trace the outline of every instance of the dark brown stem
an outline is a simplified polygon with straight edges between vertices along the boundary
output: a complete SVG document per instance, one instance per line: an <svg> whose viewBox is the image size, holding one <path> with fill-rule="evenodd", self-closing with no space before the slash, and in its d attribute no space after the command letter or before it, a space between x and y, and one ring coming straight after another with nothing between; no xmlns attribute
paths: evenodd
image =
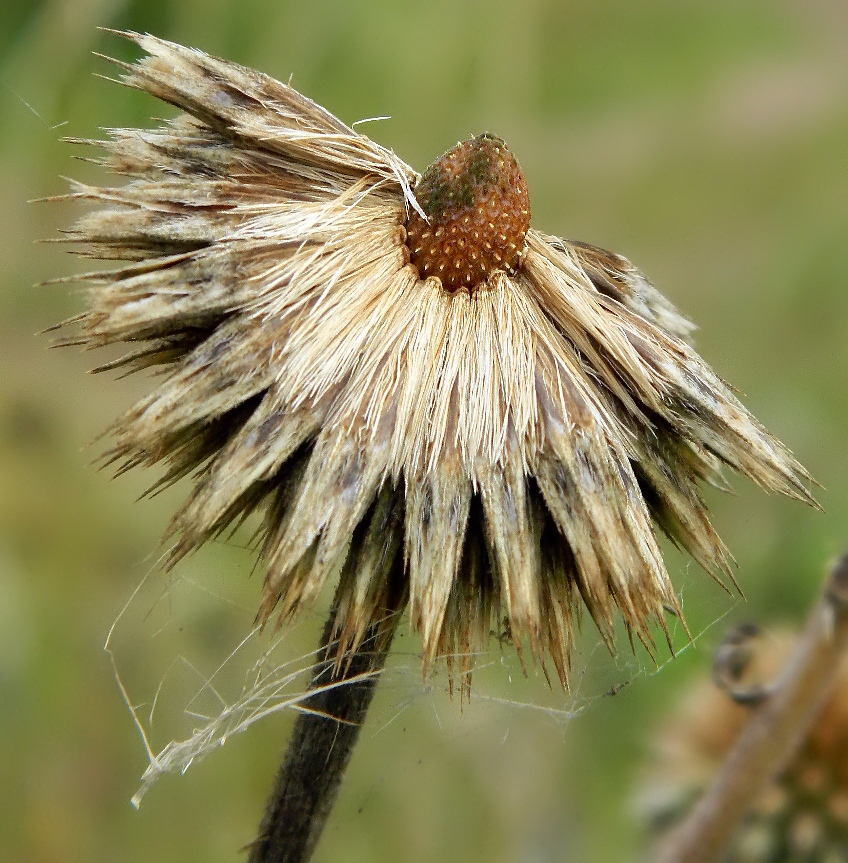
<svg viewBox="0 0 848 863"><path fill-rule="evenodd" d="M722 860L750 806L791 759L806 737L813 722L826 704L848 644L848 555L844 555L832 568L822 596L811 614L803 636L776 685L756 708L750 721L726 760L717 779L683 824L670 839L660 858L660 863L715 863Z"/></svg>
<svg viewBox="0 0 848 863"><path fill-rule="evenodd" d="M305 863L310 859L330 812L369 706L374 695L379 674L385 663L400 612L391 612L388 618L371 627L359 649L335 671L338 642L333 640L336 620L336 607L334 603L324 629L310 687L316 692L303 700L302 707L307 711L299 714L287 749L273 787L257 838L250 848L249 863Z"/></svg>

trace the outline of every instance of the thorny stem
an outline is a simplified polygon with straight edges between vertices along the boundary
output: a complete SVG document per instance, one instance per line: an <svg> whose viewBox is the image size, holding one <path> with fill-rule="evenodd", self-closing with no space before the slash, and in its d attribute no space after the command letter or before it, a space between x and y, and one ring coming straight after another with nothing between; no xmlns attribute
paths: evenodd
<svg viewBox="0 0 848 863"><path fill-rule="evenodd" d="M801 640L774 688L754 711L752 718L725 762L717 779L682 825L671 837L660 857L660 863L715 863L722 860L750 805L786 765L803 742L812 724L826 703L848 645L848 553L831 568L821 597L812 612Z"/></svg>
<svg viewBox="0 0 848 863"><path fill-rule="evenodd" d="M307 711L299 714L270 796L257 838L250 847L249 863L305 863L310 859L330 812L362 725L376 689L377 680L387 657L400 612L391 612L388 618L370 629L358 650L334 672L338 641L333 641L337 607L334 602L324 629L310 687L316 693L304 699L303 706Z"/></svg>

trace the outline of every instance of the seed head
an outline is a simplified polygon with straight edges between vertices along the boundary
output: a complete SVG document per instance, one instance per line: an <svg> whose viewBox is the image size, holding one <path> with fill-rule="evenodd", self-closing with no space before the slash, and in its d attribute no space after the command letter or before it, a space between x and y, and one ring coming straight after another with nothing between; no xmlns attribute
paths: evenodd
<svg viewBox="0 0 848 863"><path fill-rule="evenodd" d="M460 143L437 159L424 173L413 191L428 220L412 209L406 228L411 260L422 278L437 277L447 291L474 290L497 269L513 272L524 249L526 234L530 224L530 206L526 182L516 159L501 139L487 133Z"/></svg>
<svg viewBox="0 0 848 863"><path fill-rule="evenodd" d="M422 634L424 665L442 656L466 672L505 616L515 645L551 657L564 684L579 607L584 604L611 646L616 614L649 647L668 610L680 611L653 529L652 521L716 577L730 573L729 555L713 529L698 487L703 482L722 483L722 463L750 477L764 488L810 501L804 467L753 418L686 340L692 327L628 260L616 254L530 229L527 190L517 163L501 141L488 134L459 145L420 176L403 161L285 84L243 67L147 35L127 34L148 56L123 66L125 83L175 105L185 112L151 130L114 129L100 142L103 166L127 181L107 188L74 183L69 197L95 204L64 236L87 256L124 263L78 276L88 287L89 308L71 322L78 330L66 343L128 346L128 353L101 368L158 371L150 392L115 422L107 461L125 468L163 463L165 471L153 491L187 477L190 491L168 529L168 566L258 510L265 517L258 536L266 575L259 619L286 618L313 603L326 583L335 583L341 652L357 649L367 631L407 598L412 626Z"/></svg>

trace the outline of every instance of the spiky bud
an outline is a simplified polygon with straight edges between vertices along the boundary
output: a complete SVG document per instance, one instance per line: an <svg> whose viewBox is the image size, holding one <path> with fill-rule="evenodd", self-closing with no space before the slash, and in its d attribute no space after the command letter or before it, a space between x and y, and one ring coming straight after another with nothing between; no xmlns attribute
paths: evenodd
<svg viewBox="0 0 848 863"><path fill-rule="evenodd" d="M650 776L641 791L640 803L656 829L658 845L679 824L711 783L727 755L749 721L756 691L767 692L791 653L797 638L787 631L763 635L751 630L746 633L734 632L719 649L716 678L724 688L700 680L676 714L660 730ZM752 806L723 863L789 863L793 861L844 863L848 859L848 673L844 670L830 699L798 752Z"/></svg>

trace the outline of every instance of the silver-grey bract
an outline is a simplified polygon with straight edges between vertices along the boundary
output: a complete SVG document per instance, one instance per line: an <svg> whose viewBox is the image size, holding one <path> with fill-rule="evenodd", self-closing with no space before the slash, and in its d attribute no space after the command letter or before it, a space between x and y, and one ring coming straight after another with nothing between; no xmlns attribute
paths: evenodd
<svg viewBox="0 0 848 863"><path fill-rule="evenodd" d="M419 176L405 163L290 87L257 72L154 37L128 33L147 53L137 64L123 64L123 82L177 106L186 112L152 130L115 129L101 143L105 168L128 179L118 187L73 186L69 197L96 203L65 237L89 257L126 262L114 269L77 276L88 285L89 309L72 321L79 334L66 340L94 347L129 342L132 352L103 368L153 369L161 373L153 390L114 423L108 460L126 468L163 462L167 470L154 489L190 475L193 489L168 529L170 565L258 508L264 512L260 551L266 573L260 616L265 621L276 606L284 617L313 602L327 580L338 578L339 632L345 650L355 650L367 629L385 614L391 572L401 572L413 626L421 632L425 667L441 655L467 672L504 614L516 645L551 658L565 686L578 611L582 602L608 641L618 609L630 633L651 644L651 625L680 610L653 532L652 520L712 574L729 573L729 556L709 521L698 487L702 481L723 484L719 468L726 463L766 489L810 501L805 470L747 411L685 340L693 327L621 256L530 230L516 271L494 270L476 291L445 292L437 278L422 280L409 259L404 230Z"/></svg>

